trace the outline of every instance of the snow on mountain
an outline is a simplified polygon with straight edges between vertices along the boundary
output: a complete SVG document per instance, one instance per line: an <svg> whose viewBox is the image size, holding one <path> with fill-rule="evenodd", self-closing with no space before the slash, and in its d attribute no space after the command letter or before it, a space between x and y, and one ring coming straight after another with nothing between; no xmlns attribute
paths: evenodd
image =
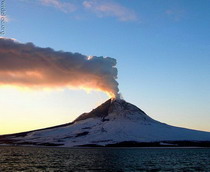
<svg viewBox="0 0 210 172"><path fill-rule="evenodd" d="M61 126L56 127L43 130L39 130L17 135L10 135L3 138L12 143L19 144L25 144L46 145L50 144L55 145L59 145L67 147L83 145L106 145L129 141L142 142L153 142L176 141L210 141L210 132L206 132L194 130L171 126L157 121L151 118L139 108L123 100L119 99L112 100L110 99L95 109L88 113L85 113L81 115L72 123ZM166 143L160 143L163 144L168 144ZM1 144L1 137L0 142Z"/></svg>

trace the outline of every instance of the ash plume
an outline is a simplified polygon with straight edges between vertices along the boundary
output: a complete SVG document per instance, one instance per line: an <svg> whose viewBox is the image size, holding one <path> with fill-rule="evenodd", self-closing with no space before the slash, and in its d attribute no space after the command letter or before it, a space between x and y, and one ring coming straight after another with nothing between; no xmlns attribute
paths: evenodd
<svg viewBox="0 0 210 172"><path fill-rule="evenodd" d="M86 56L79 53L75 53L59 51L56 51L50 48L43 48L35 46L33 43L29 43L23 44L11 39L0 38L0 85L10 85L33 88L50 88L63 87L85 89L98 90L103 91L107 93L113 98L119 97L119 91L118 87L117 76L116 59L108 57Z"/></svg>

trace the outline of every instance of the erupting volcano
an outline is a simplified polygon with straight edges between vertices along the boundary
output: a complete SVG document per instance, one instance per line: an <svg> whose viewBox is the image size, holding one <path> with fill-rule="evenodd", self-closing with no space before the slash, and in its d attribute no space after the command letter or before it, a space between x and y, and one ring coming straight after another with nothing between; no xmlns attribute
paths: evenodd
<svg viewBox="0 0 210 172"><path fill-rule="evenodd" d="M75 146L210 146L210 132L206 132L176 127L165 124L150 118L147 114L137 107L121 99L110 99L90 112L81 115L71 123L66 124L45 129L21 133L9 135L1 136L0 141L1 144L29 145L58 146L70 147Z"/></svg>
<svg viewBox="0 0 210 172"><path fill-rule="evenodd" d="M197 146L195 145L210 146L210 133L171 126L157 121L151 118L139 108L129 103L124 100L120 99L117 77L116 59L108 57L87 56L79 53L56 51L50 48L42 48L30 43L23 44L11 39L0 38L0 86L10 85L11 86L25 87L34 89L39 88L66 88L72 88L98 90L105 92L112 98L90 112L80 115L76 120L71 123L44 129L9 135L0 136L0 144L35 145L46 145L70 147L75 146L125 146L151 146L172 145Z"/></svg>

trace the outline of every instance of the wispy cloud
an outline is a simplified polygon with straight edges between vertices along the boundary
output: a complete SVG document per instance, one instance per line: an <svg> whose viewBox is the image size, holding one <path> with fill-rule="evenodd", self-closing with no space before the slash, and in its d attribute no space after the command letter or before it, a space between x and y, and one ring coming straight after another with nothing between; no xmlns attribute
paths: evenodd
<svg viewBox="0 0 210 172"><path fill-rule="evenodd" d="M183 10L177 10L171 9L167 9L166 11L165 9L165 14L169 17L175 21L179 21L184 17L185 13L185 11Z"/></svg>
<svg viewBox="0 0 210 172"><path fill-rule="evenodd" d="M120 1L112 0L80 0L76 1L52 0L38 0L35 2L39 2L42 5L55 8L65 13L70 13L77 12L81 17L81 13L85 8L85 10L94 14L98 17L101 18L109 17L113 17L120 21L124 22L129 21L137 21L140 19L139 18L135 11L122 5ZM26 0L20 0L18 1L29 2Z"/></svg>
<svg viewBox="0 0 210 172"><path fill-rule="evenodd" d="M138 18L136 14L133 10L127 8L118 3L112 1L106 0L87 0L83 1L83 6L84 8L89 10L93 12L99 17L111 17L109 16L116 17L118 20L123 21L136 21Z"/></svg>
<svg viewBox="0 0 210 172"><path fill-rule="evenodd" d="M77 7L72 3L68 2L63 2L59 0L40 0L40 2L44 5L51 6L60 10L66 13L68 13L76 11Z"/></svg>

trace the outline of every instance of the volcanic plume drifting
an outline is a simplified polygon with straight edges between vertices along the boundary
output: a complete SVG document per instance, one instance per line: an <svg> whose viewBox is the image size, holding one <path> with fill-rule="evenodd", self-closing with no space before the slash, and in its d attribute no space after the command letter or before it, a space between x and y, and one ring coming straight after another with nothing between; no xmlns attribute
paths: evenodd
<svg viewBox="0 0 210 172"><path fill-rule="evenodd" d="M36 46L32 43L28 43L24 44L17 42L11 39L0 38L0 85L10 85L26 87L33 88L44 88L69 87L95 90L99 90L103 91L107 93L112 97L118 97L118 87L117 76L116 59L108 57L87 56L77 53L66 52L60 51L56 51L50 48L41 48Z"/></svg>

